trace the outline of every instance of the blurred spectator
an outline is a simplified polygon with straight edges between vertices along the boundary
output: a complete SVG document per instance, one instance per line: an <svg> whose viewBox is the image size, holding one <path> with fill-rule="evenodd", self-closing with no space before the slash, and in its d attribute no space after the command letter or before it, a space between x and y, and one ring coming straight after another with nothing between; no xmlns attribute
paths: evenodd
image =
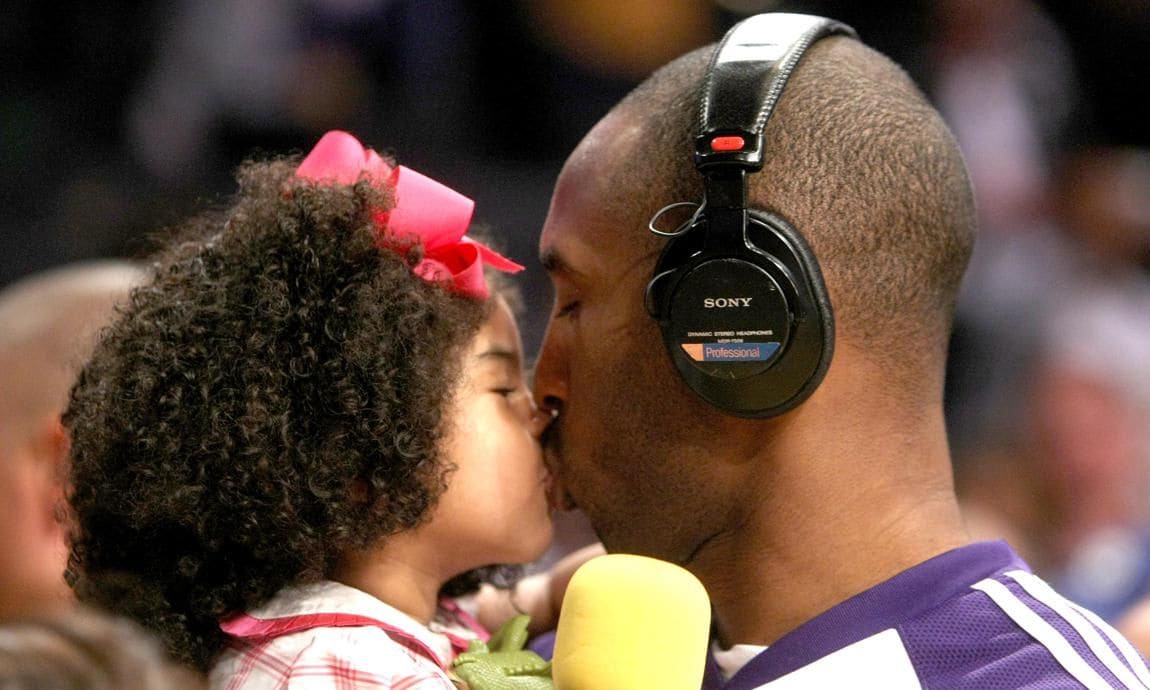
<svg viewBox="0 0 1150 690"><path fill-rule="evenodd" d="M1150 275L1146 271L1150 240L1150 151L1121 148L1089 148L1067 157L1057 176L1058 262L1046 262L1048 292L1020 300L1017 325L1033 335L1026 339L1029 357L1015 375L1022 393L1012 411L1003 411L992 430L995 438L1003 440L959 467L960 490L977 528L1014 535L1033 565L1071 597L1112 620L1150 590ZM1032 313L1028 328L1021 310L1028 305Z"/></svg>
<svg viewBox="0 0 1150 690"><path fill-rule="evenodd" d="M138 269L126 263L109 261L72 265L29 277L0 292L0 619L67 608L71 597L63 576L67 559L66 528L63 520L67 440L59 420L75 375L93 345L98 329L112 316L114 303L127 296L130 286L138 277Z"/></svg>
<svg viewBox="0 0 1150 690"><path fill-rule="evenodd" d="M933 45L931 87L937 102L962 147L974 185L980 213L980 242L988 235L1025 231L1044 221L1050 157L1064 142L1078 98L1077 79L1064 36L1039 7L1029 0L936 0L933 13L937 34Z"/></svg>
<svg viewBox="0 0 1150 690"><path fill-rule="evenodd" d="M207 687L205 681L190 671L168 661L157 643L140 628L128 621L87 609L80 609L64 615L36 617L0 624L0 690L195 690Z"/></svg>
<svg viewBox="0 0 1150 690"><path fill-rule="evenodd" d="M929 89L959 142L970 170L979 212L979 236L960 296L948 386L948 410L954 442L961 445L978 439L1022 395L1016 373L1023 366L1044 305L1051 303L1058 273L1066 262L1064 244L1053 230L1049 203L1051 162L1066 140L1079 96L1076 73L1062 33L1032 0L935 0L931 9L934 30L929 55Z"/></svg>
<svg viewBox="0 0 1150 690"><path fill-rule="evenodd" d="M1113 277L1116 270L1121 276L1150 271L1150 148L1107 146L1085 147L1066 157L1059 176L1060 182L1055 202L1063 227L1082 244L1096 273Z"/></svg>
<svg viewBox="0 0 1150 690"><path fill-rule="evenodd" d="M1010 440L969 458L958 470L958 488L971 531L979 538L1006 538L1055 588L1111 621L1150 590L1150 525L1148 518L1146 455L1140 440L1146 421L1116 383L1065 359L1049 358L1034 367L1028 421Z"/></svg>
<svg viewBox="0 0 1150 690"><path fill-rule="evenodd" d="M1150 596L1143 599L1124 613L1115 626L1135 647L1144 657L1150 658Z"/></svg>

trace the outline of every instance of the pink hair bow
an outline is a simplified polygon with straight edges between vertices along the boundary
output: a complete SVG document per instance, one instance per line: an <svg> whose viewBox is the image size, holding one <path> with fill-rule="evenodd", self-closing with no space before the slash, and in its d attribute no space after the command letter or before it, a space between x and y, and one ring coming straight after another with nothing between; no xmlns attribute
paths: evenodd
<svg viewBox="0 0 1150 690"><path fill-rule="evenodd" d="M328 131L296 169L296 176L309 181L351 185L362 176L375 183L389 185L394 189L395 205L390 211L378 211L373 218L381 233L386 232L398 237L417 237L424 249L424 257L412 270L427 281L446 282L453 291L483 300L489 293L483 271L483 263L503 272L516 273L524 268L487 247L464 236L469 225L474 207L472 200L430 178L403 166L393 168L373 150L366 148L352 135L342 131Z"/></svg>

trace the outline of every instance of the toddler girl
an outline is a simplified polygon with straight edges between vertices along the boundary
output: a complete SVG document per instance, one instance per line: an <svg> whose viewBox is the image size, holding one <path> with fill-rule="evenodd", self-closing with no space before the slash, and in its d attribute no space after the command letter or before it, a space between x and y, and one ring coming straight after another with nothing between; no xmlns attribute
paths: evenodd
<svg viewBox="0 0 1150 690"><path fill-rule="evenodd" d="M546 421L535 409L525 381L519 332L506 300L488 288L484 267L511 273L522 268L465 235L472 211L471 201L408 168L394 167L346 133L330 131L302 162L282 159L242 167L238 199L227 210L194 221L154 264L151 281L137 290L79 378L65 422L72 435L77 527L71 561L80 597L131 616L160 635L173 655L211 674L212 688L453 688L446 672L453 657L484 632L451 596L476 587L476 570L491 564L529 562L543 553L551 538L548 480L537 439Z"/></svg>

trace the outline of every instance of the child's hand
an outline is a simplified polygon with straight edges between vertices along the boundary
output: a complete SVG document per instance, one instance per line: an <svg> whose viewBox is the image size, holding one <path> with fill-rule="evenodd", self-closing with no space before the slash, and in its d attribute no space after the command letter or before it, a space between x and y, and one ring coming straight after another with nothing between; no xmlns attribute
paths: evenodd
<svg viewBox="0 0 1150 690"><path fill-rule="evenodd" d="M468 690L553 690L549 663L531 651L523 649L527 639L528 616L520 615L511 619L496 632L488 643L473 641L467 652L460 655L455 659L452 670L457 677L466 683Z"/></svg>
<svg viewBox="0 0 1150 690"><path fill-rule="evenodd" d="M596 543L572 552L555 563L549 570L523 578L511 590L501 589L486 584L482 586L476 600L479 622L490 631L496 629L518 614L530 616L530 623L527 631L530 637L557 628L560 607L568 584L577 568L590 559L606 553L601 544Z"/></svg>

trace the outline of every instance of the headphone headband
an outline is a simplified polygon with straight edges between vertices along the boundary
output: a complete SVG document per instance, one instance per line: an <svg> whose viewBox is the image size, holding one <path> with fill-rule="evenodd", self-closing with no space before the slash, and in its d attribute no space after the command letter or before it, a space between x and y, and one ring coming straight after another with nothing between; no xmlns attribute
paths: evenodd
<svg viewBox="0 0 1150 690"><path fill-rule="evenodd" d="M753 16L739 23L729 31L715 52L702 93L700 104L698 132L695 143L695 165L704 175L715 169L757 171L762 168L764 146L763 131L790 75L809 46L820 38L833 34L856 35L851 27L830 19L805 14L772 13Z"/></svg>
<svg viewBox="0 0 1150 690"><path fill-rule="evenodd" d="M715 52L701 88L694 156L695 165L704 178L704 200L686 227L672 236L663 250L647 288L646 308L659 322L668 356L689 388L722 411L743 417L762 418L780 414L803 402L821 382L833 355L834 315L818 263L805 238L780 215L748 204L747 177L763 168L765 126L789 78L812 43L831 34L855 35L851 27L825 18L799 14L773 13L750 17L731 29Z"/></svg>

